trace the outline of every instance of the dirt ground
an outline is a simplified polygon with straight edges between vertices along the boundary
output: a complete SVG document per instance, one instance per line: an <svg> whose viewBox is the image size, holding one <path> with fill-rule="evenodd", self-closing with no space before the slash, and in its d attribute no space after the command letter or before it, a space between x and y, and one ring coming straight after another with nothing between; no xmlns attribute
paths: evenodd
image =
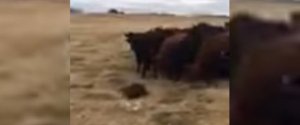
<svg viewBox="0 0 300 125"><path fill-rule="evenodd" d="M65 125L69 124L69 76L68 55L66 47L68 38L69 10L69 3L61 1L55 2L48 0L28 0L24 1L16 0L1 0L0 3L0 42L0 125Z"/></svg>
<svg viewBox="0 0 300 125"><path fill-rule="evenodd" d="M194 85L189 85L182 82L176 83L161 78L156 80L151 78L141 79L135 71L135 66L134 57L129 47L125 41L124 33L130 31L144 31L157 26L170 27L189 27L199 22L207 22L216 25L222 25L228 18L214 17L178 17L166 16L144 15L107 15L101 14L97 15L71 15L71 41L70 43L71 49L70 53L71 57L71 125L229 125L229 93L227 81L219 81L221 86L215 87L202 87ZM122 97L118 90L122 87L132 83L140 83L145 85L151 94L147 97L132 101L129 101Z"/></svg>

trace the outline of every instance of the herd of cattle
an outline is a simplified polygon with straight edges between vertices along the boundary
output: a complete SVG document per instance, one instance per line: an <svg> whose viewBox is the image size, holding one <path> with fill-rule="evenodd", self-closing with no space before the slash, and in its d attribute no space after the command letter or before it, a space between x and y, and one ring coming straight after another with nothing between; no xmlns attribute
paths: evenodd
<svg viewBox="0 0 300 125"><path fill-rule="evenodd" d="M207 80L217 76L228 77L229 75L229 32L228 27L216 26L210 25L206 23L201 23L190 28L183 29L173 28L156 28L146 32L142 33L126 33L127 41L130 45L135 55L137 64L137 71L140 72L142 77L146 77L147 73L151 70L154 75L154 77L163 76L176 81L185 76L190 79L203 79Z"/></svg>
<svg viewBox="0 0 300 125"><path fill-rule="evenodd" d="M142 77L146 76L147 72L152 71L155 77L161 75L176 81L181 79L181 78L209 80L219 77L230 78L230 103L231 125L300 125L300 25L300 12L291 13L290 21L282 21L262 19L246 13L237 14L231 17L230 21L223 26L215 26L204 23L201 23L190 28L183 29L173 28L156 28L143 33L126 33L127 41L130 45L135 55L137 63L137 71L140 72Z"/></svg>

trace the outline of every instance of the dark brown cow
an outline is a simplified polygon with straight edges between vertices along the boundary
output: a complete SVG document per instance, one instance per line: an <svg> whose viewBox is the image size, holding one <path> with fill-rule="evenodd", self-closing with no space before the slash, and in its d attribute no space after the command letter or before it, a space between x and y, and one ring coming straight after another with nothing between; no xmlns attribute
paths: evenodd
<svg viewBox="0 0 300 125"><path fill-rule="evenodd" d="M178 31L180 31L180 29L176 29L174 28L166 29L156 28L154 29L144 33L126 33L125 36L127 37L127 41L130 45L135 55L137 64L137 69L138 73L141 69L141 76L144 77L145 77L148 70L150 70L151 67L153 62L153 57L155 56L159 49L162 43L166 37Z"/></svg>
<svg viewBox="0 0 300 125"><path fill-rule="evenodd" d="M232 125L269 125L295 125L300 124L299 118L300 114L300 88L290 88L286 85L282 84L282 76L286 74L300 75L300 43L288 43L286 41L275 43L269 43L266 45L258 47L250 51L241 59L241 63L238 68L237 75L233 80L234 83L231 87L231 121Z"/></svg>
<svg viewBox="0 0 300 125"><path fill-rule="evenodd" d="M231 81L231 85L230 112L230 117L231 125L300 125L299 115L300 117L300 88L294 88L282 83L282 76L300 76L300 33L290 29L288 25L281 22L275 22L258 19L247 15L240 15L233 18L230 26L232 42L235 48L233 48L235 57L234 56L235 61L238 59L239 64L237 65L235 73Z"/></svg>
<svg viewBox="0 0 300 125"><path fill-rule="evenodd" d="M240 57L245 52L250 49L257 44L263 43L266 42L271 42L273 41L269 39L274 39L278 36L290 33L291 29L290 25L287 24L283 22L272 21L268 21L254 17L248 14L241 14L234 16L230 21L230 30L231 34L230 39L231 50L230 51L232 52L231 56L233 64L233 67L237 65ZM235 67L230 68L235 69Z"/></svg>
<svg viewBox="0 0 300 125"><path fill-rule="evenodd" d="M183 33L176 34L176 35L166 39L163 43L158 55L157 60L157 65L161 71L163 73L167 73L166 76L167 76L171 79L176 81L179 80L183 72L185 66L190 63L194 62L195 57L200 46L202 41L204 41L209 38L217 34L226 30L224 27L212 26L208 24L204 23L200 23L189 30L187 32Z"/></svg>
<svg viewBox="0 0 300 125"><path fill-rule="evenodd" d="M191 79L197 79L202 78L209 81L213 78L217 77L218 76L229 76L229 55L225 55L229 53L229 32L225 32L216 35L209 39L203 42L201 46L195 61L188 71L190 71L191 74L189 76L194 78Z"/></svg>
<svg viewBox="0 0 300 125"><path fill-rule="evenodd" d="M159 53L156 57L156 67L161 75L165 75L168 78L172 79L172 77L179 77L177 76L176 76L178 71L175 71L178 69L175 67L173 67L177 65L171 65L172 63L176 63L176 60L174 60L178 53L175 53L173 52L179 48L179 44L187 37L187 33L183 32L181 33L176 33L175 35L171 36L164 41L159 51Z"/></svg>

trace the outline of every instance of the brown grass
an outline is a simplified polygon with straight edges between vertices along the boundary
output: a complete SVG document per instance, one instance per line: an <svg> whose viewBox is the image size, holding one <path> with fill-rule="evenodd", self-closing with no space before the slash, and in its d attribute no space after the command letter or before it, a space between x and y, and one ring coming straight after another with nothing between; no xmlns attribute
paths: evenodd
<svg viewBox="0 0 300 125"><path fill-rule="evenodd" d="M295 11L300 11L299 7L300 5L300 3L292 2L272 2L265 0L258 0L254 1L250 0L238 0L234 1L231 1L230 6L231 15L239 12L246 12L268 19L283 20L287 21L289 18L289 16L290 12Z"/></svg>
<svg viewBox="0 0 300 125"><path fill-rule="evenodd" d="M69 82L67 60L68 56L65 48L67 43L68 33L69 16L68 3L46 1L19 1L0 1L0 23L1 27L0 34L0 84L0 125L65 125L69 123L69 103L68 80Z"/></svg>
<svg viewBox="0 0 300 125"><path fill-rule="evenodd" d="M222 25L228 19L217 17L183 17L169 16L147 15L109 15L101 14L85 15L75 14L71 19L71 53L71 87L71 118L71 125L78 125L86 124L93 125L181 125L229 125L228 113L229 99L228 87L212 87L195 89L186 84L176 83L163 79L156 80L151 78L145 79L141 79L135 71L135 64L133 55L125 41L123 34L129 31L144 31L157 26L170 27L189 27L199 22L207 22L216 25ZM151 95L144 98L133 101L128 101L124 99L118 91L118 89L134 82L145 84ZM87 88L91 83L93 87Z"/></svg>

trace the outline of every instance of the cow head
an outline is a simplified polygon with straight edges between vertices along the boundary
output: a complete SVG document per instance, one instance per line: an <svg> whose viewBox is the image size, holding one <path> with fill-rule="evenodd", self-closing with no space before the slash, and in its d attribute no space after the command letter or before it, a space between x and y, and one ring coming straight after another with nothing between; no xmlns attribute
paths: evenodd
<svg viewBox="0 0 300 125"><path fill-rule="evenodd" d="M126 41L129 42L130 42L130 40L134 35L134 33L130 32L126 33L125 32Z"/></svg>
<svg viewBox="0 0 300 125"><path fill-rule="evenodd" d="M223 27L219 26L215 26L205 23L200 23L196 25L191 28L190 33L191 34L193 34L193 36L201 38L201 40L203 40L207 38L215 35L226 31L227 30Z"/></svg>
<svg viewBox="0 0 300 125"><path fill-rule="evenodd" d="M129 33L125 33L126 41L130 46L132 50L138 49L137 48L138 45L136 44L140 43L141 39L143 35L143 33L139 33L127 32Z"/></svg>
<svg viewBox="0 0 300 125"><path fill-rule="evenodd" d="M127 43L132 44L136 42L137 40L138 42L137 38L138 40L140 36L140 33L127 32L129 33L125 33L126 41Z"/></svg>

